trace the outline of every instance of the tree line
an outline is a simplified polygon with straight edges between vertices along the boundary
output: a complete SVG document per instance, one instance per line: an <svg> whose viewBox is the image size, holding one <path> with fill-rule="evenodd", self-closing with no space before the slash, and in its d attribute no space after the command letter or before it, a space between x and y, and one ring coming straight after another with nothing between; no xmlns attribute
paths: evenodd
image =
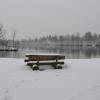
<svg viewBox="0 0 100 100"><path fill-rule="evenodd" d="M49 46L47 47L52 46L50 47L55 46L83 46L83 45L87 46L85 45L89 46L87 45L93 46L91 45L96 45L100 46L100 34L98 34L90 32L86 32L84 35L80 35L80 33L69 35L71 34L63 35L59 35L61 36L55 35L50 35L38 38L33 39L31 38L27 39L29 40L23 40L23 44L27 43L25 44L28 45L29 47L33 46L31 47L44 47L45 45L45 47Z"/></svg>
<svg viewBox="0 0 100 100"><path fill-rule="evenodd" d="M37 38L33 40L36 42L39 42L48 41L46 40L54 42L59 41L68 41L66 40L73 41L82 41L80 40L87 41L95 41L99 39L100 39L100 34L98 34L90 32L86 32L84 35L80 35L80 33L69 35L71 34L56 36L58 35L51 36L53 35L47 35L49 36L42 37L38 39Z"/></svg>
<svg viewBox="0 0 100 100"><path fill-rule="evenodd" d="M83 34L85 35L81 35L80 33L73 34L59 35L60 36L56 35L52 35L44 36L39 38L31 39L33 38L18 40L14 40L16 33L15 35L15 31L14 30L14 35L12 36L13 38L12 40L8 40L6 36L5 38L5 34L7 34L5 29L4 29L3 25L0 25L0 47L9 47L14 46L18 48L22 48L20 47L24 48L25 46L25 48L29 47L29 48L33 47L44 46L54 45L52 46L61 45L59 46L64 45L81 45L85 44L85 45L87 44L88 46L90 42L91 46L93 44L99 45L100 47L100 34L93 33L91 32L87 32Z"/></svg>

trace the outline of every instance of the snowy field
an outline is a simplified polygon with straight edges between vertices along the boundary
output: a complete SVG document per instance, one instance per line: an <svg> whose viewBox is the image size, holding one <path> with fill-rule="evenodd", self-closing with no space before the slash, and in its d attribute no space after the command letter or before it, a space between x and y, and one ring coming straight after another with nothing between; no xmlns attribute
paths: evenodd
<svg viewBox="0 0 100 100"><path fill-rule="evenodd" d="M65 64L63 69L57 69L57 70L50 68L50 65L47 69L45 65L45 69L47 70L41 71L33 71L29 68L31 67L26 66L23 59L0 58L0 100L100 100L100 59L69 59L65 61Z"/></svg>

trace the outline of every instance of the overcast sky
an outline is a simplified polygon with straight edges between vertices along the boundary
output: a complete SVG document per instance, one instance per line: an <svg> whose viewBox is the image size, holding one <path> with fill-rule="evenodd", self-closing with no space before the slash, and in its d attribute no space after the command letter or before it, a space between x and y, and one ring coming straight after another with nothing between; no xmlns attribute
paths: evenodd
<svg viewBox="0 0 100 100"><path fill-rule="evenodd" d="M83 34L88 31L94 32L96 33L100 33L100 0L0 0L0 23L4 24L5 27L8 31L8 37L12 38L12 34L13 30L17 29L17 38L27 38L31 37L31 38L43 36L50 34L59 34L57 35L64 34L80 32L82 34Z"/></svg>

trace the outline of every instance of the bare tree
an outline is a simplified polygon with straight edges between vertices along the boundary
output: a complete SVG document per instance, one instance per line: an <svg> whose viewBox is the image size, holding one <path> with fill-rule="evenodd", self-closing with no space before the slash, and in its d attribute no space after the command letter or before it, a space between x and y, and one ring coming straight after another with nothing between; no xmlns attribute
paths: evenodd
<svg viewBox="0 0 100 100"><path fill-rule="evenodd" d="M0 25L0 40L4 38L4 34L3 25Z"/></svg>
<svg viewBox="0 0 100 100"><path fill-rule="evenodd" d="M16 34L16 30L14 30L13 35L13 48L15 48L15 40Z"/></svg>
<svg viewBox="0 0 100 100"><path fill-rule="evenodd" d="M6 30L4 29L2 24L0 24L0 46L6 46L6 39L5 38Z"/></svg>

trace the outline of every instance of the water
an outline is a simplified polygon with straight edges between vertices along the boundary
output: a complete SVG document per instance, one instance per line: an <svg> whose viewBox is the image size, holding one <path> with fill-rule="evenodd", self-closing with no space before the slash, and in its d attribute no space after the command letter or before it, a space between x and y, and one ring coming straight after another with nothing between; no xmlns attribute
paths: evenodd
<svg viewBox="0 0 100 100"><path fill-rule="evenodd" d="M100 58L100 47L83 47L85 48L79 47L60 47L58 48L53 48L49 49L41 48L34 48L28 49L30 48L26 49L18 49L20 50L16 52L10 51L0 51L0 57L7 58L25 58L25 54L28 53L35 53L33 54L42 53L53 53L62 54L66 56L66 58L71 59L80 59L95 58Z"/></svg>

